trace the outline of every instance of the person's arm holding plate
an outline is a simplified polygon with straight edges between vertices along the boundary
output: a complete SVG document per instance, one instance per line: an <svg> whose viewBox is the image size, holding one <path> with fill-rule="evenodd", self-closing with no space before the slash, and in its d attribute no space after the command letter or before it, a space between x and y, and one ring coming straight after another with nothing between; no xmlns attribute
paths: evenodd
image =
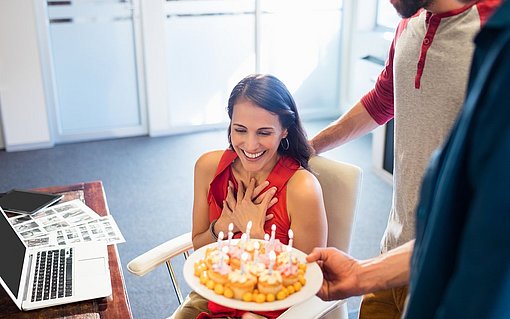
<svg viewBox="0 0 510 319"><path fill-rule="evenodd" d="M401 286L409 282L410 270L410 259L413 251L414 243L414 239L388 252L367 260L357 260L351 256L335 248L330 247L326 248L315 248L307 258L308 262L318 262L323 272L324 280L321 288L317 295L324 300L333 300L344 299L353 296L357 296L389 288Z"/></svg>

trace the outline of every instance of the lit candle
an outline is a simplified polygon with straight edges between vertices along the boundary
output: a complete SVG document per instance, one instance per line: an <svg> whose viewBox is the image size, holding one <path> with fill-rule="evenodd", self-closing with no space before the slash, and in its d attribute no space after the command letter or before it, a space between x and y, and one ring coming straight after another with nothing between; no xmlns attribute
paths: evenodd
<svg viewBox="0 0 510 319"><path fill-rule="evenodd" d="M217 244L218 244L218 248L220 251L221 247L221 243L224 237L224 235L223 231L220 231L218 235Z"/></svg>
<svg viewBox="0 0 510 319"><path fill-rule="evenodd" d="M241 243L241 249L244 250L246 241L247 240L247 236L246 233L243 233L241 236L241 240L240 245Z"/></svg>
<svg viewBox="0 0 510 319"><path fill-rule="evenodd" d="M245 264L248 259L249 255L247 252L243 252L241 256L241 274L243 275L245 271Z"/></svg>
<svg viewBox="0 0 510 319"><path fill-rule="evenodd" d="M246 230L247 238L246 240L249 240L250 238L250 233L252 226L252 221L250 220L247 224Z"/></svg>
<svg viewBox="0 0 510 319"><path fill-rule="evenodd" d="M264 246L265 250L266 255L268 251L268 248L270 236L270 235L266 233L264 234L265 248Z"/></svg>
<svg viewBox="0 0 510 319"><path fill-rule="evenodd" d="M273 251L272 250L269 254L269 274L272 274L273 267L276 259L276 253Z"/></svg>
<svg viewBox="0 0 510 319"><path fill-rule="evenodd" d="M288 233L289 239L289 243L287 248L289 261L288 264L289 269L291 269L292 263L292 256L291 251L292 253L293 237L293 233L292 229L289 229Z"/></svg>
<svg viewBox="0 0 510 319"><path fill-rule="evenodd" d="M228 245L230 248L232 238L233 236L233 227L234 227L233 223L230 223L228 227Z"/></svg>
<svg viewBox="0 0 510 319"><path fill-rule="evenodd" d="M270 243L271 247L274 243L275 239L276 226L274 223L271 227L271 232Z"/></svg>

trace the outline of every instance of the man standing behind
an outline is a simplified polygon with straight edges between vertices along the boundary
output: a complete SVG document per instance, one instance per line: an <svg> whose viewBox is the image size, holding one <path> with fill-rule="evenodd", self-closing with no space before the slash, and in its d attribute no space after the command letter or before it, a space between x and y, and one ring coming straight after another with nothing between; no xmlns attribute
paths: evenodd
<svg viewBox="0 0 510 319"><path fill-rule="evenodd" d="M442 144L462 105L473 51L473 39L500 1L496 0L471 1L467 6L454 0L393 0L392 4L404 19L400 22L390 49L388 60L373 89L368 93L342 117L320 132L311 140L312 148L319 154L365 134L395 117L393 206L381 245L381 253L386 252L415 238L415 212L420 185L424 171L432 152ZM360 318L400 318L408 286L380 291L364 296L360 311Z"/></svg>
<svg viewBox="0 0 510 319"><path fill-rule="evenodd" d="M417 213L417 239L370 260L359 261L334 248L317 248L306 258L310 262L319 260L324 274L324 281L318 295L323 299L332 300L374 291L374 287L387 288L405 284L410 279L410 294L405 312L405 319L445 319L449 318L476 319L493 319L510 318L510 240L508 233L510 226L510 197L507 192L510 181L510 127L509 114L510 91L507 86L510 81L510 0L506 0L490 19L476 38L476 50L474 54L467 95L463 108L445 144L432 158L424 177ZM412 252L412 265L408 262Z"/></svg>

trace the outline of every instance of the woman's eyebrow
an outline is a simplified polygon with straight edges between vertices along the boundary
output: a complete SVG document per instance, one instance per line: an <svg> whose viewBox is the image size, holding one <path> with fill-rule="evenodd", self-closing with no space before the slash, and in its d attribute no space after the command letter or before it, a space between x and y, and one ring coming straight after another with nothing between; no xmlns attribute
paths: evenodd
<svg viewBox="0 0 510 319"><path fill-rule="evenodd" d="M269 127L263 127L257 128L257 132L259 130L275 130L275 128L271 126ZM247 127L241 124L237 123L232 123L233 126L241 127L243 128L247 128Z"/></svg>

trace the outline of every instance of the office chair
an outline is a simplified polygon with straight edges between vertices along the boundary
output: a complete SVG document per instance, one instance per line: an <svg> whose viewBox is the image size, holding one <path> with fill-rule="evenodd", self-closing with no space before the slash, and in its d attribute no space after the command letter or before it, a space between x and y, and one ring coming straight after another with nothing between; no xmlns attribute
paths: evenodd
<svg viewBox="0 0 510 319"><path fill-rule="evenodd" d="M361 191L362 172L359 167L320 156L311 157L309 162L311 170L318 180L322 188L328 224L328 238L327 245L335 247L348 253L357 208ZM133 259L127 266L128 270L135 275L142 276L166 262L179 304L182 303L184 299L180 290L171 262L172 258L183 253L186 259L189 251L193 248L192 244L191 231L166 242ZM284 319L297 318L348 318L346 301L332 301L326 302L315 296L300 304L292 306L278 318Z"/></svg>

